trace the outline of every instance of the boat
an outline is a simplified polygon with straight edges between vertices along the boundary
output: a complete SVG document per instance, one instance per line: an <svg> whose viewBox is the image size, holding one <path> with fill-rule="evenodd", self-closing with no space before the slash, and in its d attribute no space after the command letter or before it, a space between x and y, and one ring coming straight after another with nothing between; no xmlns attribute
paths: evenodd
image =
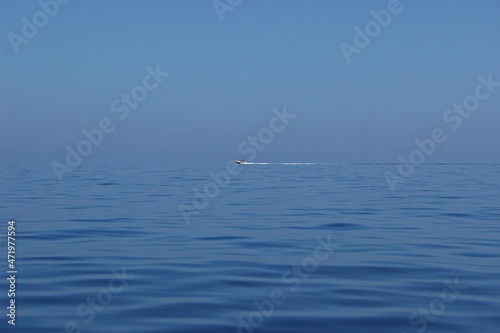
<svg viewBox="0 0 500 333"><path fill-rule="evenodd" d="M249 162L245 160L235 160L235 163L238 164L248 164Z"/></svg>

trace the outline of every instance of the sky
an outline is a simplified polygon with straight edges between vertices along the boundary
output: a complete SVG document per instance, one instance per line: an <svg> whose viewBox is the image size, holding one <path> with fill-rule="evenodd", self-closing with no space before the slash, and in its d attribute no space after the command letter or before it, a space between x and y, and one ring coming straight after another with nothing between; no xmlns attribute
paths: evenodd
<svg viewBox="0 0 500 333"><path fill-rule="evenodd" d="M500 82L500 2L496 0L400 0L381 1L299 0L152 0L148 1L90 0L48 0L34 1L0 0L0 163L12 162L65 163L69 149L82 154L85 162L221 162L249 157L240 152L251 146L249 136L257 137L260 151L256 148L255 161L292 162L358 162L397 163L399 155L407 158L418 147L414 140L433 140L433 130L440 127L446 136L426 157L425 163L500 163L500 85L477 86L487 81ZM273 117L284 110L297 117L281 123L280 131L269 130ZM449 108L468 100L473 111L460 115ZM127 104L122 98L134 91L138 99ZM95 134L93 144L86 138L82 131ZM108 134L99 129L103 121ZM475 97L479 88L481 98Z"/></svg>

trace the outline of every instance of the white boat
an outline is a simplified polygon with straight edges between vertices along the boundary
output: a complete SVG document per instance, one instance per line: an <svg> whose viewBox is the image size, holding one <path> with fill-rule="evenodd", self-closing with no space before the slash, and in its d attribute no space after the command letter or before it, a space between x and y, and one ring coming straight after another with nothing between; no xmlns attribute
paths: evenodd
<svg viewBox="0 0 500 333"><path fill-rule="evenodd" d="M245 160L235 160L235 163L238 164L248 164L249 162Z"/></svg>

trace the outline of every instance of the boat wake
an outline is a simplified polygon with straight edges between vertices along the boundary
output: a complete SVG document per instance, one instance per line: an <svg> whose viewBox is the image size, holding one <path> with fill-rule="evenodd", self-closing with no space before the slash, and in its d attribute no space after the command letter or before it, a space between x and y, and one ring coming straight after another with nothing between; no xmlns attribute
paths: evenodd
<svg viewBox="0 0 500 333"><path fill-rule="evenodd" d="M308 162L247 162L242 164L261 165L347 165L350 163L326 163Z"/></svg>
<svg viewBox="0 0 500 333"><path fill-rule="evenodd" d="M327 163L307 162L252 162L245 160L235 160L236 165L237 164L242 164L249 165L247 164L258 165L347 165L351 163Z"/></svg>

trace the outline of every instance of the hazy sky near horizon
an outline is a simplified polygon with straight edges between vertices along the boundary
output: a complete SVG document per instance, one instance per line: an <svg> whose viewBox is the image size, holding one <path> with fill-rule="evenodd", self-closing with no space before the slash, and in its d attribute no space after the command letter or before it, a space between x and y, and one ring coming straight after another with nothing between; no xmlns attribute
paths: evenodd
<svg viewBox="0 0 500 333"><path fill-rule="evenodd" d="M475 94L479 76L500 82L500 2L496 0L472 0L400 1L400 13L392 15L391 21L348 61L339 47L342 42L354 45L355 27L364 30L367 23L375 19L369 12L386 10L390 1L280 0L246 0L223 14L222 22L211 0L142 1L94 0L73 0L59 7L59 11L15 52L8 33L23 34L24 16L33 24L33 16L42 9L37 1L0 0L0 162L64 162L67 146L75 148L85 137L81 131L95 129L103 118L111 119L115 127L86 158L84 162L121 161L189 162L198 160L214 162L247 157L238 152L239 144L269 125L275 107L298 116L256 155L255 161L348 162L398 162L398 155L408 156L416 147L414 140L429 138L434 128L443 128L448 137L425 162L500 163L500 87L490 93L457 129L443 119L446 110ZM170 73L122 120L113 110L112 103L142 84L148 67ZM115 107L126 105L119 100Z"/></svg>

